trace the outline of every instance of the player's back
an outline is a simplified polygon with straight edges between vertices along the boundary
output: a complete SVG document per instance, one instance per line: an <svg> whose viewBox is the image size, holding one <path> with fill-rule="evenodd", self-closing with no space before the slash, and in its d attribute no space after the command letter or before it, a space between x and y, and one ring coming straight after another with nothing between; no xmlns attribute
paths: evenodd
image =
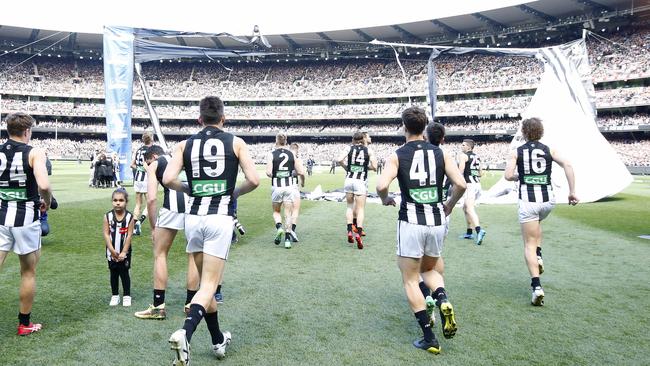
<svg viewBox="0 0 650 366"><path fill-rule="evenodd" d="M292 177L292 173L295 169L295 156L291 150L283 148L277 148L272 151L272 171L271 182L273 187L288 187L294 185L294 180Z"/></svg>
<svg viewBox="0 0 650 366"><path fill-rule="evenodd" d="M349 149L347 163L348 169L346 174L346 178L349 178L363 180L367 180L368 176L368 171L370 159L369 152L367 147L361 144L354 144L356 145L351 145Z"/></svg>
<svg viewBox="0 0 650 366"><path fill-rule="evenodd" d="M40 211L40 197L38 191L38 186L32 168L29 164L29 157L32 147L24 143L9 139L4 144L0 145L0 225L12 227L26 226L39 219Z"/></svg>
<svg viewBox="0 0 650 366"><path fill-rule="evenodd" d="M419 140L408 142L396 151L399 163L399 167L397 175L399 185L401 192L401 201L399 213L399 220L419 225L438 226L444 224L444 209L442 204L445 169L444 154L440 148L425 141Z"/></svg>
<svg viewBox="0 0 650 366"><path fill-rule="evenodd" d="M234 136L214 126L206 126L203 130L187 139L183 157L184 167L190 189L189 208L188 214L203 215L216 214L234 216L234 201L232 197L236 182L239 166L239 160L234 152Z"/></svg>
<svg viewBox="0 0 650 366"><path fill-rule="evenodd" d="M517 148L517 169L519 177L519 199L528 202L546 202L554 200L553 192L551 182L552 163L553 161L549 146L537 141L528 141Z"/></svg>

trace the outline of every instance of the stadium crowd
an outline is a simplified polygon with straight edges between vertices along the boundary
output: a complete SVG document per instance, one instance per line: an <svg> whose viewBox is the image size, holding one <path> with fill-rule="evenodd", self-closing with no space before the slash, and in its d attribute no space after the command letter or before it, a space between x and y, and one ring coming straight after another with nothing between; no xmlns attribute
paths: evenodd
<svg viewBox="0 0 650 366"><path fill-rule="evenodd" d="M198 98L208 94L220 95L225 100L244 98L256 99L265 98L385 95L400 93L415 93L422 95L426 89L426 60L401 59L406 78L395 59L378 59L370 56L352 60L334 59L306 62L290 57L255 62L243 59L227 67L207 59L196 62L151 62L143 65L143 72L149 83L151 96L155 98L185 97ZM543 68L539 60L519 57L501 57L473 54L458 56L442 56L436 60L438 82L441 94L534 87L539 81ZM14 68L11 73L3 73L0 79L0 89L14 94L35 93L42 95L79 96L103 97L104 92L102 60L75 60L53 57L44 55ZM649 29L635 33L615 35L606 40L594 37L587 38L593 80L597 82L638 78L650 75L650 54L648 50ZM0 70L6 70L23 61L24 57L19 55L4 55L0 60ZM133 88L137 97L141 97L140 87Z"/></svg>
<svg viewBox="0 0 650 366"><path fill-rule="evenodd" d="M380 104L352 104L306 105L258 106L225 106L225 112L229 119L267 120L312 119L316 120L327 119L382 118L399 118L401 111L407 107L407 103L384 103ZM492 114L506 114L521 113L531 101L532 96L514 96L503 98L493 98L439 100L436 105L436 116L462 116ZM36 116L40 115L100 117L104 117L104 103L20 100L4 98L1 102L2 112L24 111ZM650 104L650 87L633 87L629 88L609 89L596 91L596 102L598 107L638 106ZM159 117L165 119L195 119L198 114L198 105L157 104L153 106ZM148 118L149 114L145 106L141 104L134 104L132 110L132 118ZM413 103L425 109L426 103Z"/></svg>

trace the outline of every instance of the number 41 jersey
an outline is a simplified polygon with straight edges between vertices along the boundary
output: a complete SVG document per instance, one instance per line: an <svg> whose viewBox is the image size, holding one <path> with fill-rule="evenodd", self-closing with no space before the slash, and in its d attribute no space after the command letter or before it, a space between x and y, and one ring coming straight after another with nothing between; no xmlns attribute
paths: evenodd
<svg viewBox="0 0 650 366"><path fill-rule="evenodd" d="M11 227L19 227L28 225L39 219L40 209L40 198L33 170L29 165L29 154L32 147L23 143L8 139L4 144L0 145L0 225Z"/></svg>
<svg viewBox="0 0 650 366"><path fill-rule="evenodd" d="M397 177L401 193L401 203L399 213L399 220L419 225L438 226L444 224L444 208L442 204L443 196L443 187L445 172L444 156L442 150L438 147L425 141L421 140L408 142L396 151L399 162Z"/></svg>
<svg viewBox="0 0 650 366"><path fill-rule="evenodd" d="M194 215L205 215L216 214L234 216L234 202L232 196L236 183L239 165L239 161L234 152L233 146L234 136L212 126L207 126L200 132L187 139L183 157L184 167L191 193L188 203L189 210L185 212Z"/></svg>

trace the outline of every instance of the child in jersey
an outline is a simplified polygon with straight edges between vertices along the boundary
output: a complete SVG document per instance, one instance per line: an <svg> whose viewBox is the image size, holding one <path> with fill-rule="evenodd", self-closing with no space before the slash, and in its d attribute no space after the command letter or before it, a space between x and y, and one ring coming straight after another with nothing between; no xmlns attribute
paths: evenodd
<svg viewBox="0 0 650 366"><path fill-rule="evenodd" d="M127 307L131 306L130 287L130 278L129 271L131 263L131 243L134 226L133 214L126 209L128 201L128 194L124 188L118 188L112 194L112 203L113 209L105 214L103 222L103 232L106 249L106 255L110 272L110 279L112 292L112 296L109 305L116 306L120 303L119 290L119 281L121 278L123 290L123 306Z"/></svg>

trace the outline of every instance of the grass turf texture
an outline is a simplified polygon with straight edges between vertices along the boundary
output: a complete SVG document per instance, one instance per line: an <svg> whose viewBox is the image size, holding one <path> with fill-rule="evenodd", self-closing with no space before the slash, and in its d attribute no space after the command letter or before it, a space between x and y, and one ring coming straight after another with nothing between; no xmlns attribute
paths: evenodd
<svg viewBox="0 0 650 366"><path fill-rule="evenodd" d="M297 232L302 240L289 251L272 243L275 230L271 219L269 179L263 179L260 189L239 199L240 220L248 232L231 250L224 281L225 304L220 307L220 326L234 334L224 365L274 364L411 365L436 363L442 365L513 364L647 364L650 360L650 343L648 333L650 298L648 261L650 242L636 237L648 233L650 180L638 178L625 192L599 203L570 207L559 205L544 225L544 244L546 305L540 309L530 306L529 278L524 263L515 205L481 206L477 210L488 233L482 247L457 238L465 231L461 208L454 209L450 233L445 249L447 290L456 309L459 331L453 340L443 339L438 322L435 330L443 349L438 357L414 348L411 343L421 332L406 302L394 256L394 243L397 209L368 204L365 247L361 252L346 242L343 203L303 201ZM52 183L61 208L50 213L51 234L43 240L42 258L37 271L38 287L32 319L45 325L42 331L28 337L16 337L19 270L17 256L10 254L0 272L0 364L61 365L98 365L113 364L170 365L172 358L167 342L169 335L182 325L186 262L182 232L177 238L169 256L168 319L164 321L139 320L132 315L151 303L152 256L148 222L133 243L132 307L109 308L110 289L101 233L102 214L110 208L110 191L87 188L88 164L55 163ZM193 365L216 364L209 348L209 333L201 323L192 341ZM342 186L341 170L333 177L325 168L307 181L307 191L322 183L324 190ZM485 178L484 188L499 177L498 171ZM376 183L373 173L370 188Z"/></svg>

